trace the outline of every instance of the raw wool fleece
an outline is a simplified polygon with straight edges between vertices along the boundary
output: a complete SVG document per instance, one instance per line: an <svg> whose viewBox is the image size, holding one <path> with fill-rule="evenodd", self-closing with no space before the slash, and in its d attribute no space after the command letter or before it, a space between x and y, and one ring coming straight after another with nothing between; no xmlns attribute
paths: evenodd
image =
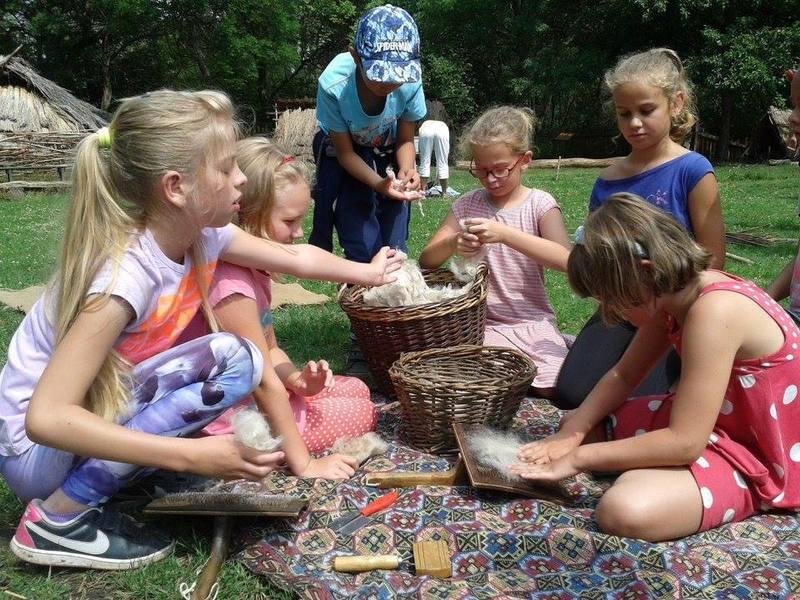
<svg viewBox="0 0 800 600"><path fill-rule="evenodd" d="M399 270L394 273L397 279L393 282L366 290L363 295L364 304L370 306L392 307L407 306L441 302L465 294L473 284L474 276L464 285L460 287L454 287L450 285L429 287L425 281L421 271L416 261L408 260L405 253L397 252L405 260Z"/></svg>
<svg viewBox="0 0 800 600"><path fill-rule="evenodd" d="M388 450L388 445L376 432L369 432L360 436L345 438L340 438L335 441L331 449L334 454L344 454L353 457L359 465L369 458L373 456L384 454Z"/></svg>
<svg viewBox="0 0 800 600"><path fill-rule="evenodd" d="M472 256L465 257L465 256L454 255L451 259L449 268L459 282L465 282L474 281L478 267L486 255L487 249L485 246L481 246L477 253ZM466 224L466 219L460 219L459 226L462 232L468 232L468 228Z"/></svg>
<svg viewBox="0 0 800 600"><path fill-rule="evenodd" d="M257 450L264 451L275 451L280 447L282 440L280 436L273 437L269 426L261 413L257 410L248 408L236 412L232 420L234 431L234 436L236 440L244 445Z"/></svg>
<svg viewBox="0 0 800 600"><path fill-rule="evenodd" d="M466 441L470 453L480 470L494 472L511 482L519 482L523 479L509 471L509 466L519 463L518 452L523 443L517 435L511 432L504 432L491 429L482 425L471 430L469 437Z"/></svg>

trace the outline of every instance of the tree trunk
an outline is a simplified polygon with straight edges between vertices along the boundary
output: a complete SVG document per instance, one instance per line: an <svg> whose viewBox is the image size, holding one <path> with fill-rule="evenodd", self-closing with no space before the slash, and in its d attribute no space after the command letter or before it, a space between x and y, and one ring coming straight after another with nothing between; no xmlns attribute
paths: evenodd
<svg viewBox="0 0 800 600"><path fill-rule="evenodd" d="M108 112L112 99L111 74L111 50L109 46L108 32L104 32L101 45L102 51L102 69L103 89L101 103L101 109Z"/></svg>
<svg viewBox="0 0 800 600"><path fill-rule="evenodd" d="M723 90L721 101L721 127L717 146L716 159L719 162L724 162L728 160L728 156L731 128L731 120L734 98L734 94L733 90Z"/></svg>

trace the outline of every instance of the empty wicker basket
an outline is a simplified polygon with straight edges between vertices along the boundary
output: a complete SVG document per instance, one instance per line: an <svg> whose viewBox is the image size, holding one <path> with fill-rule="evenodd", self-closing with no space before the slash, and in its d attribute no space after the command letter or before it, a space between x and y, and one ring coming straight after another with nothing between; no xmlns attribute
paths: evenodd
<svg viewBox="0 0 800 600"><path fill-rule="evenodd" d="M478 268L475 282L467 293L443 302L403 307L377 307L365 305L362 298L365 288L361 286L351 286L343 290L339 297L340 306L349 317L351 325L372 375L381 392L390 398L397 399L387 371L403 352L450 347L463 344L482 344L484 336L488 287L487 266L481 263ZM430 285L459 284L452 273L445 269L423 270L426 282Z"/></svg>
<svg viewBox="0 0 800 600"><path fill-rule="evenodd" d="M503 347L469 345L406 353L394 363L389 372L401 406L406 436L412 445L427 452L442 453L456 450L457 446L452 427L454 421L470 424L481 424L500 429L507 429L536 374L536 368L527 356L518 351Z"/></svg>

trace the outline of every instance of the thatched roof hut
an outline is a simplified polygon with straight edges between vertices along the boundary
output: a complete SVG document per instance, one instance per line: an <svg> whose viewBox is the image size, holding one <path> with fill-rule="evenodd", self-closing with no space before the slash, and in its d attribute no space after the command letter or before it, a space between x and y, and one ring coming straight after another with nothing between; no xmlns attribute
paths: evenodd
<svg viewBox="0 0 800 600"><path fill-rule="evenodd" d="M290 154L300 157L309 162L313 162L312 140L317 129L316 111L312 108L286 110L279 115L272 140Z"/></svg>
<svg viewBox="0 0 800 600"><path fill-rule="evenodd" d="M77 98L65 89L37 73L30 64L13 53L7 56L0 56L0 132L18 133L31 132L41 132L64 133L95 130L107 124L107 114L88 103Z"/></svg>
<svg viewBox="0 0 800 600"><path fill-rule="evenodd" d="M787 146L787 141L792 132L788 120L792 110L786 109L781 109L771 106L758 122L752 135L745 154L750 160L761 161L773 159L790 159L794 154Z"/></svg>

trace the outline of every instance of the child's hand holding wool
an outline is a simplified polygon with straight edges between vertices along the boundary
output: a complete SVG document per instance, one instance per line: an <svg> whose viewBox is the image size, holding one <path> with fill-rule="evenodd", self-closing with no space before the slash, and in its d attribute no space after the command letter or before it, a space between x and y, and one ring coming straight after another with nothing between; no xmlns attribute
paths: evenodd
<svg viewBox="0 0 800 600"><path fill-rule="evenodd" d="M382 185L383 189L383 194L396 200L407 201L419 200L425 197L425 193L418 189L419 181L415 186L413 181L409 179L398 179L391 167L387 167L386 172L386 177Z"/></svg>
<svg viewBox="0 0 800 600"><path fill-rule="evenodd" d="M505 243L506 233L508 226L496 220L487 218L470 218L464 220L464 229L470 234L474 235L480 244Z"/></svg>
<svg viewBox="0 0 800 600"><path fill-rule="evenodd" d="M467 223L468 219L463 219L459 222L460 230L453 238L454 254L464 257L473 257L481 251L482 245L476 234L470 232Z"/></svg>

